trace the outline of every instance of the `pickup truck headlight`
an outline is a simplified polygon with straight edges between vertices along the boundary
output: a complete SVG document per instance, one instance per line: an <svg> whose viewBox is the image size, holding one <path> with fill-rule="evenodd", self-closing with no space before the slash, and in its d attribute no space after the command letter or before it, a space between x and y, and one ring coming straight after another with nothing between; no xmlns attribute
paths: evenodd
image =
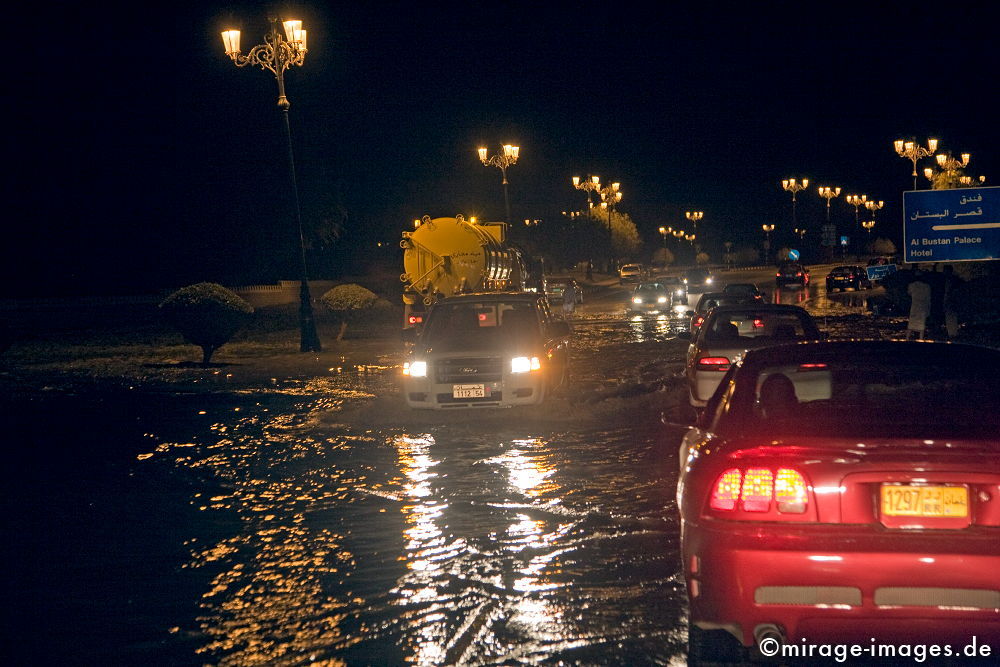
<svg viewBox="0 0 1000 667"><path fill-rule="evenodd" d="M511 373L523 373L538 370L540 369L540 362L538 357L515 357L511 359Z"/></svg>
<svg viewBox="0 0 1000 667"><path fill-rule="evenodd" d="M662 304L667 302L667 297L661 296L657 298L657 302Z"/></svg>
<svg viewBox="0 0 1000 667"><path fill-rule="evenodd" d="M642 304L643 302L642 298L640 297L633 297L632 302L635 304Z"/></svg>
<svg viewBox="0 0 1000 667"><path fill-rule="evenodd" d="M427 361L413 361L411 362L404 362L403 369L403 375L413 377L426 377L427 373Z"/></svg>

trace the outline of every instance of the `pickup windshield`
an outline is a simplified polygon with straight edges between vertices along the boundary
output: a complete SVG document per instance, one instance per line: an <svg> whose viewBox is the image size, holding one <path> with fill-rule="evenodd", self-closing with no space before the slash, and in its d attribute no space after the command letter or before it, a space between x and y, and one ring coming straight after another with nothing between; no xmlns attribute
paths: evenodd
<svg viewBox="0 0 1000 667"><path fill-rule="evenodd" d="M540 340L541 336L538 314L532 303L524 301L492 301L480 303L468 302L452 304L439 304L434 307L423 334L423 339L429 347L447 350L470 350L480 348L506 347L532 343Z"/></svg>

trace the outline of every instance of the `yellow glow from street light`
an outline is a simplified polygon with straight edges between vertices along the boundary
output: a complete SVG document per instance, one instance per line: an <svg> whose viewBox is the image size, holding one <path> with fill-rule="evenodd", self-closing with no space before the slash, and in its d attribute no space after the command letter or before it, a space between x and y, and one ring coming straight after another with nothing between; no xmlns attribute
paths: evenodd
<svg viewBox="0 0 1000 667"><path fill-rule="evenodd" d="M930 151L933 152L937 150L938 143L938 139L928 139L928 146Z"/></svg>
<svg viewBox="0 0 1000 667"><path fill-rule="evenodd" d="M572 177L572 180L574 187L578 186L580 182L580 178L579 176L576 176Z"/></svg>
<svg viewBox="0 0 1000 667"><path fill-rule="evenodd" d="M904 140L900 139L894 142L894 147L897 153L901 154L903 152L904 146Z"/></svg>
<svg viewBox="0 0 1000 667"><path fill-rule="evenodd" d="M600 184L600 177L598 176L591 176L591 181L595 186L599 186Z"/></svg>
<svg viewBox="0 0 1000 667"><path fill-rule="evenodd" d="M483 147L481 147L477 149L478 151L479 159L484 162L487 160L487 148Z"/></svg>
<svg viewBox="0 0 1000 667"><path fill-rule="evenodd" d="M297 31L301 31L302 27L302 21L293 19L284 21L283 25L288 41L296 41L295 34Z"/></svg>

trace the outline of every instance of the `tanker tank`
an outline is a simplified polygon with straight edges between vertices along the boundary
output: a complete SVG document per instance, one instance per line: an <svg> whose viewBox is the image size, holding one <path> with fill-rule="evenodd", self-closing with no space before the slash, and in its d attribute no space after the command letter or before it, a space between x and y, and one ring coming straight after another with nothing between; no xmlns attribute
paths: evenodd
<svg viewBox="0 0 1000 667"><path fill-rule="evenodd" d="M405 327L420 324L423 310L439 298L467 292L486 292L523 289L524 269L519 251L506 243L506 223L479 223L468 221L460 214L453 218L445 217L432 219L425 215L414 230L403 232L402 240L404 273L399 277L404 284L403 300L406 311Z"/></svg>

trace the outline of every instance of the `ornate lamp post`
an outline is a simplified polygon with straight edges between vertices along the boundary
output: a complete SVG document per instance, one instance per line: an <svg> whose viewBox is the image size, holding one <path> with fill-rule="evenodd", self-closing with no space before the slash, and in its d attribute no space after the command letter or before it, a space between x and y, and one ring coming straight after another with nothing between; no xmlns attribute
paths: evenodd
<svg viewBox="0 0 1000 667"><path fill-rule="evenodd" d="M884 206L884 201L880 200L876 202L875 200L870 200L865 203L865 207L871 212L872 218L871 222L874 227L874 220L876 211L881 210Z"/></svg>
<svg viewBox="0 0 1000 667"><path fill-rule="evenodd" d="M704 216L704 212L700 211L689 211L685 213L686 219L692 222L694 226L694 232L697 233L697 228L698 222L702 220Z"/></svg>
<svg viewBox="0 0 1000 667"><path fill-rule="evenodd" d="M910 159L913 165L912 178L913 176L913 189L917 190L917 175L916 164L919 159L933 155L937 149L938 140L934 139L927 139L927 148L919 146L913 141L906 141L899 139L894 142L894 147L898 155L903 158Z"/></svg>
<svg viewBox="0 0 1000 667"><path fill-rule="evenodd" d="M581 182L580 177L574 176L572 180L574 188L586 191L588 196L588 208L593 208L593 203L591 199L593 192L600 190L600 176L590 176L587 181Z"/></svg>
<svg viewBox="0 0 1000 667"><path fill-rule="evenodd" d="M613 246L612 219L612 209L623 199L623 194L620 190L620 183L616 182L608 186L599 189L598 191L602 201L600 206L608 210L608 243L609 261L608 272L611 273L614 269L615 260Z"/></svg>
<svg viewBox="0 0 1000 667"><path fill-rule="evenodd" d="M830 222L830 204L831 200L839 195L841 191L840 187L833 188L820 186L818 189L819 196L823 197L826 201L826 220L829 225Z"/></svg>
<svg viewBox="0 0 1000 667"><path fill-rule="evenodd" d="M875 224L875 220L869 220L861 223L861 226L866 229L870 237L871 232Z"/></svg>
<svg viewBox="0 0 1000 667"><path fill-rule="evenodd" d="M959 182L963 185L967 187L971 187L974 185L980 185L986 182L986 175L981 175L976 178L969 176L963 176L959 178Z"/></svg>
<svg viewBox="0 0 1000 667"><path fill-rule="evenodd" d="M766 262L769 256L770 248L770 233L774 231L776 225L772 224L763 224L761 229L765 232L764 251L764 261Z"/></svg>
<svg viewBox="0 0 1000 667"><path fill-rule="evenodd" d="M859 208L865 205L867 199L867 195L859 195L853 194L845 196L845 200L848 204L853 206L855 210L855 214L856 224L859 224Z"/></svg>
<svg viewBox="0 0 1000 667"><path fill-rule="evenodd" d="M796 196L797 192L804 190L808 187L809 181L808 179L804 179L799 183L793 178L782 180L782 185L783 189L792 193L792 218L793 228L797 227L796 208Z"/></svg>
<svg viewBox="0 0 1000 667"><path fill-rule="evenodd" d="M478 156L484 166L494 166L500 168L502 175L502 183L504 192L505 206L505 222L510 223L510 211L508 191L508 182L506 174L507 168L517 163L519 155L519 147L507 144L502 146L502 152L487 158L488 152L487 148L483 147L478 148Z"/></svg>
<svg viewBox="0 0 1000 667"><path fill-rule="evenodd" d="M667 247L667 235L673 231L672 228L662 226L658 228L662 239L662 246L665 251Z"/></svg>
<svg viewBox="0 0 1000 667"><path fill-rule="evenodd" d="M793 233L799 236L800 240L800 242L802 241L805 235L807 230L802 228L794 228Z"/></svg>
<svg viewBox="0 0 1000 667"><path fill-rule="evenodd" d="M270 16L271 31L265 37L265 43L254 46L245 56L240 51L240 30L230 29L221 33L226 55L230 57L236 66L256 65L276 76L278 91L277 105L283 113L288 149L288 158L298 230L301 261L300 306L300 352L321 352L321 345L316 328L309 289L305 245L288 112L290 105L285 93L284 71L294 65L302 65L307 51L307 31L302 28L302 22L298 20L283 21L284 36L277 29L278 17Z"/></svg>

